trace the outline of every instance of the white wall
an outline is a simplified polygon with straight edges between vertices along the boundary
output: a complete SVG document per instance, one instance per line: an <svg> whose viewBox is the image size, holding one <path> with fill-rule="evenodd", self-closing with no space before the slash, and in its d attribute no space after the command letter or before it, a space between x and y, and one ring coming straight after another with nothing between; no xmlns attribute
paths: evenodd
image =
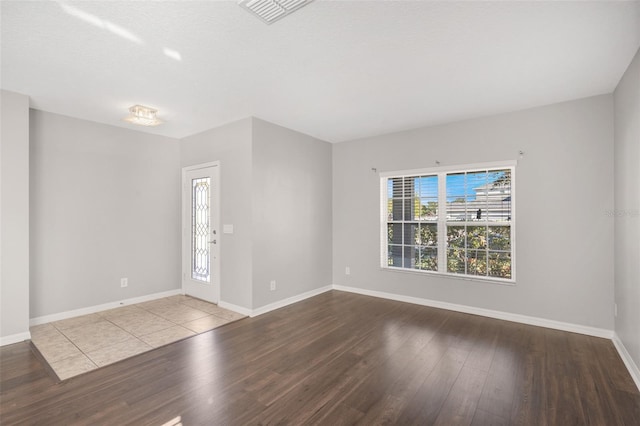
<svg viewBox="0 0 640 426"><path fill-rule="evenodd" d="M613 209L613 100L611 94L586 99L474 120L358 140L333 145L333 280L336 284L481 308L612 330L613 325L613 218L606 214ZM379 267L379 176L370 169L377 168L377 172L429 167L434 167L436 159L444 165L486 162L517 159L519 149L525 152L516 169L517 213L517 284L513 286L385 270ZM345 276L345 266L351 267L351 276Z"/></svg>
<svg viewBox="0 0 640 426"><path fill-rule="evenodd" d="M252 187L253 213L253 307L257 308L290 297L331 285L332 243L332 183L331 144L297 132L254 118L252 151L253 179ZM269 291L270 280L276 280L276 291Z"/></svg>
<svg viewBox="0 0 640 426"><path fill-rule="evenodd" d="M29 97L19 94L0 90L0 257L0 345L14 343L29 337L29 120Z"/></svg>
<svg viewBox="0 0 640 426"><path fill-rule="evenodd" d="M615 105L615 208L614 212L615 234L615 299L618 309L618 315L615 321L615 329L617 334L637 366L640 366L640 50L624 75L614 93Z"/></svg>
<svg viewBox="0 0 640 426"><path fill-rule="evenodd" d="M220 248L221 280L220 297L221 301L249 309L252 307L252 197L251 142L251 118L247 118L182 139L180 145L180 163L183 167L215 161L220 161L220 180L221 224L234 224L234 234L220 234Z"/></svg>
<svg viewBox="0 0 640 426"><path fill-rule="evenodd" d="M72 118L40 111L32 110L30 115L31 237L31 318L38 317L180 288L180 191L179 142L173 139ZM129 287L120 288L120 277L129 277Z"/></svg>

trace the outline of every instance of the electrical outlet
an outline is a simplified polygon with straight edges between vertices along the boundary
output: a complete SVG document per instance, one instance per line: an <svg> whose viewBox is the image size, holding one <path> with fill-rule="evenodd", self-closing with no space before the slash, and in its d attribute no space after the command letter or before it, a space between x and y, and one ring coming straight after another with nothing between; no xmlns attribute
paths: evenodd
<svg viewBox="0 0 640 426"><path fill-rule="evenodd" d="M120 282L121 288L129 287L128 286L128 278L121 278Z"/></svg>
<svg viewBox="0 0 640 426"><path fill-rule="evenodd" d="M350 275L351 273L350 267L348 265L345 269L345 275Z"/></svg>
<svg viewBox="0 0 640 426"><path fill-rule="evenodd" d="M275 280L271 280L270 283L270 289L271 291L275 291L276 289L276 282Z"/></svg>

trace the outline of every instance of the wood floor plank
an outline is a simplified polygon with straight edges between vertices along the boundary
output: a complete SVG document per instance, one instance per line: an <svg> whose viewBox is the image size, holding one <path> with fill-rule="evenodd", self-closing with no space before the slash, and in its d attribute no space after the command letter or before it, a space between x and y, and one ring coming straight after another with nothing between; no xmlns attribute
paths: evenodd
<svg viewBox="0 0 640 426"><path fill-rule="evenodd" d="M436 420L445 401L463 366L469 354L466 350L454 347L449 347L430 374L416 392L407 405L405 409L398 419L398 423L403 424L433 424Z"/></svg>
<svg viewBox="0 0 640 426"><path fill-rule="evenodd" d="M476 410L471 426L510 426L509 420L507 419L480 409L476 409Z"/></svg>
<svg viewBox="0 0 640 426"><path fill-rule="evenodd" d="M2 425L36 424L59 425L160 425L170 422L186 425L244 425L251 424L328 425L435 424L458 425L640 425L640 394L617 352L609 340L336 291L332 291L254 318L248 318L58 383L25 342L0 348L0 421Z"/></svg>
<svg viewBox="0 0 640 426"><path fill-rule="evenodd" d="M523 375L520 379L516 397L513 404L511 417L512 423L517 425L552 424L548 421L549 411L547 405L546 394L547 390L546 385L549 377L545 370L545 358L547 349L554 349L545 347L544 330L532 327L522 328L528 335L525 344L517 347L517 364L514 371Z"/></svg>
<svg viewBox="0 0 640 426"><path fill-rule="evenodd" d="M428 331L427 335L423 335L423 344L414 348L415 353L410 361L405 361L406 365L401 374L397 375L392 384L384 389L384 394L379 397L378 401L367 410L360 423L364 425L371 424L396 424L398 419L420 387L436 367L446 352L446 347L435 344L430 344L432 338L437 331L433 329ZM427 339L428 334L432 337Z"/></svg>
<svg viewBox="0 0 640 426"><path fill-rule="evenodd" d="M494 341L495 345L494 352L488 374L477 409L502 419L510 419L514 398L521 376L518 372L520 363L514 349L514 333L518 333L514 324L504 323L502 327L498 327L500 331L497 337Z"/></svg>
<svg viewBox="0 0 640 426"><path fill-rule="evenodd" d="M465 365L460 372L445 401L436 418L435 425L445 426L454 424L457 425L469 425L472 423L475 413L488 372Z"/></svg>

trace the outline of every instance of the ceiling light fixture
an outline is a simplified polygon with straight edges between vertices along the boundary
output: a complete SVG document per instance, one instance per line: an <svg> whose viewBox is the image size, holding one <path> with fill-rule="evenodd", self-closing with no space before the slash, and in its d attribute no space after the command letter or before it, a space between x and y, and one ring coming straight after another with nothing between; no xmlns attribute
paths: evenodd
<svg viewBox="0 0 640 426"><path fill-rule="evenodd" d="M145 126L154 126L164 123L156 117L157 110L152 108L140 105L135 105L129 108L130 115L123 120L135 124Z"/></svg>
<svg viewBox="0 0 640 426"><path fill-rule="evenodd" d="M267 24L270 24L286 16L304 6L312 2L314 0L239 0L238 3L241 7L245 9L260 19Z"/></svg>

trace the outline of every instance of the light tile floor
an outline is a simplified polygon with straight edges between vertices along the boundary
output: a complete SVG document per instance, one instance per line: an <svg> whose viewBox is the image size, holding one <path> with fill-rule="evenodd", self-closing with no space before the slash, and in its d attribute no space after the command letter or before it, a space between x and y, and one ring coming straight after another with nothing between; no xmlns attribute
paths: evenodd
<svg viewBox="0 0 640 426"><path fill-rule="evenodd" d="M221 308L214 304L187 296L178 295L68 319L31 327L31 340L60 379L63 380L182 339L213 329L244 317L244 315Z"/></svg>

